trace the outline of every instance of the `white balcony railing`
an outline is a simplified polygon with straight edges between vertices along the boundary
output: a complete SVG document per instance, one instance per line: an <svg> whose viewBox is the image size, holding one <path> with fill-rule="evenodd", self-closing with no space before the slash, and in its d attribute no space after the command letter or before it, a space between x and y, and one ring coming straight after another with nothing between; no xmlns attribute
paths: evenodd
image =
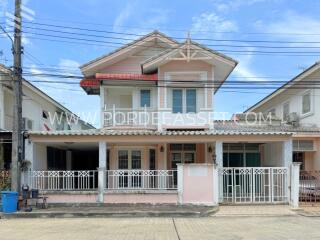
<svg viewBox="0 0 320 240"><path fill-rule="evenodd" d="M98 170L85 170L83 171L28 171L25 176L27 180L23 183L28 185L31 189L47 190L49 191L54 190L92 190L97 189L98 185Z"/></svg>
<svg viewBox="0 0 320 240"><path fill-rule="evenodd" d="M177 170L106 170L106 188L109 190L177 190Z"/></svg>
<svg viewBox="0 0 320 240"><path fill-rule="evenodd" d="M114 107L110 109L105 109L103 112L103 118L104 126L106 127L129 126L135 127L139 126L144 127L153 127L157 125L158 121L158 112L152 109L146 108L137 109L125 108L116 108Z"/></svg>

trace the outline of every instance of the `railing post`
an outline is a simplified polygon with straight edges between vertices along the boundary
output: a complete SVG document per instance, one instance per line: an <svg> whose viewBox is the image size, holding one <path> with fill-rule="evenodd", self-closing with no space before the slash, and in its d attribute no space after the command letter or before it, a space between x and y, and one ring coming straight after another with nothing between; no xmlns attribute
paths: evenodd
<svg viewBox="0 0 320 240"><path fill-rule="evenodd" d="M299 183L300 167L300 163L294 162L293 162L291 166L290 177L290 203L291 207L296 208L300 207L299 206Z"/></svg>

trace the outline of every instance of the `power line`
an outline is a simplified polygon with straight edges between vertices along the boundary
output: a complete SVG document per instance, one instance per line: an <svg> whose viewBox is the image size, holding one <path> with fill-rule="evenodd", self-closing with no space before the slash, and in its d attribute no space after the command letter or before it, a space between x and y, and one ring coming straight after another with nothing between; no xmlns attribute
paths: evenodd
<svg viewBox="0 0 320 240"><path fill-rule="evenodd" d="M88 34L76 32L71 32L52 29L50 29L31 27L25 26L25 28L38 30L43 31L59 33L74 35L79 35L83 36L96 37L106 39L126 40L127 41L134 41L137 39L131 38L118 37L110 36L105 36L93 34ZM276 46L254 45L250 46L244 45L237 45L215 44L207 44L205 43L206 46L221 47L243 47L250 48L248 47L263 48L273 48L278 49L276 48L294 49L298 48L299 49L306 49L304 48L316 49L320 48L319 46ZM243 40L234 40L212 39L207 39L209 38L203 39L195 38L192 40L199 41L231 41L238 42ZM127 35L124 33L120 33L105 31L101 31L104 32L116 34L123 34ZM314 44L316 43L320 43L320 42L298 42L301 43L310 43ZM130 35L139 36L141 37L145 35L130 34ZM147 41L141 40L141 42L149 42L151 41ZM80 29L78 28L71 28L74 29ZM267 41L270 42L272 41Z"/></svg>
<svg viewBox="0 0 320 240"><path fill-rule="evenodd" d="M250 50L235 50L219 49L215 49L215 51L229 53L250 53L250 55L257 53L272 54L305 54L303 55L310 54L319 54L320 56L320 51L316 52L315 51L303 52L296 52L290 51L292 52L284 51L270 51ZM45 36L47 37L60 38L72 40L83 41L90 42L107 43L116 44L122 46L127 45L119 42L117 42L103 41L91 39L79 38L73 37L61 36L49 34L36 33L36 35ZM158 48L170 50L171 48L172 50L181 49L181 47L167 47L169 48L162 47L159 46L154 48ZM192 50L197 50L201 52L206 52L206 50L200 50L197 48L189 48ZM146 48L150 48L150 46L140 46ZM30 33L32 32L28 32L24 31L26 33Z"/></svg>
<svg viewBox="0 0 320 240"><path fill-rule="evenodd" d="M309 36L313 36L320 35L320 33L316 33L294 32L248 32L226 31L216 31L198 30L186 29L166 28L162 28L162 30L187 33L185 32L196 33L207 33L222 34L253 35L290 35ZM78 25L90 25L111 27L115 27L115 25L111 25L99 23L77 21L67 20L62 21L61 19L53 19L41 18L37 17L37 19L41 20L58 22L67 23L65 22L72 23L76 23L78 27ZM79 29L77 30L98 31L96 30L98 29L78 28L72 26L49 24L43 23L29 22L27 21L24 23L31 24L61 27ZM134 29L147 30L152 31L155 29L153 28L147 28L134 26L130 26L116 25L116 27L133 30ZM102 32L116 33L118 32L112 31L107 31L99 30L97 30ZM141 34L127 33L128 35L141 36Z"/></svg>

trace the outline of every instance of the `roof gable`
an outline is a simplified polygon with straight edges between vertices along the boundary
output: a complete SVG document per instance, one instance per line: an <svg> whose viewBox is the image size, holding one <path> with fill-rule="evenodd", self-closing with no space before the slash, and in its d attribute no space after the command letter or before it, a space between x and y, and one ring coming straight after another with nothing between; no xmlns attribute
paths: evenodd
<svg viewBox="0 0 320 240"><path fill-rule="evenodd" d="M126 57L134 55L135 53L144 49L147 47L152 47L156 43L160 43L164 45L163 50L166 50L167 47L174 47L178 46L178 42L162 33L158 31L154 31L134 41L127 44L122 47L117 49L114 51L93 60L79 67L85 76L91 75L94 71L113 64L126 58Z"/></svg>

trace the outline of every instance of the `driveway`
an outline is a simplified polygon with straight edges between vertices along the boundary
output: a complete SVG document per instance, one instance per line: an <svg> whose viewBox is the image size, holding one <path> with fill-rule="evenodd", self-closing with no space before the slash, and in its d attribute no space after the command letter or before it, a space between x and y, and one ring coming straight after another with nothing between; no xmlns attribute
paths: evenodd
<svg viewBox="0 0 320 240"><path fill-rule="evenodd" d="M64 219L22 219L0 220L0 240L35 240L39 239L44 240L65 240L75 239L79 240L86 239L92 240L105 239L128 239L132 240L139 239L179 239L183 240L192 239L222 239L226 240L231 239L264 239L268 240L273 239L320 239L320 218L297 216L278 217L220 217L198 218L100 218Z"/></svg>

